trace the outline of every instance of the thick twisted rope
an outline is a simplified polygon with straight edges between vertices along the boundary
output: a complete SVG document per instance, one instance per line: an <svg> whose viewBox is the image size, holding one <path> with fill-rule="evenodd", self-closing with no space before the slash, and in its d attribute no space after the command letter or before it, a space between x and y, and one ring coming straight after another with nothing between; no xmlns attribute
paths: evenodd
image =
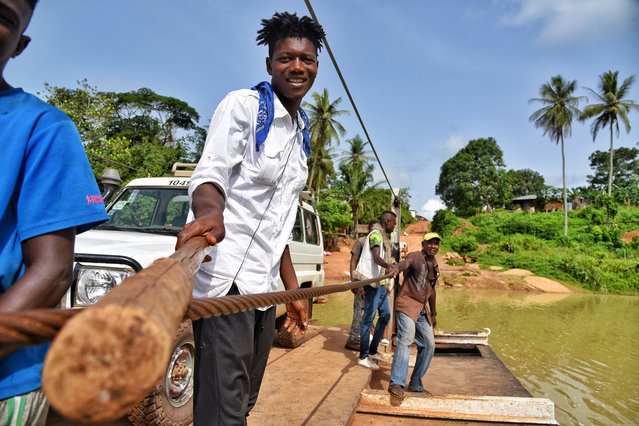
<svg viewBox="0 0 639 426"><path fill-rule="evenodd" d="M358 281L354 281L341 284L322 287L301 288L289 290L268 293L245 295L236 295L213 298L205 298L193 299L190 304L187 312L186 317L192 320L241 312L258 308L281 304L289 303L296 300L308 299L324 295L357 289L393 276L389 274L373 279Z"/></svg>
<svg viewBox="0 0 639 426"><path fill-rule="evenodd" d="M355 281L323 287L301 288L290 290L259 294L226 296L213 298L203 298L193 299L190 303L185 317L193 320L241 312L245 311L278 304L282 304L355 289L393 277L389 274L374 279ZM76 308L74 309L40 309L21 312L0 314L0 355L7 350L14 350L24 346L42 343L52 340L65 323L73 316L83 310Z"/></svg>

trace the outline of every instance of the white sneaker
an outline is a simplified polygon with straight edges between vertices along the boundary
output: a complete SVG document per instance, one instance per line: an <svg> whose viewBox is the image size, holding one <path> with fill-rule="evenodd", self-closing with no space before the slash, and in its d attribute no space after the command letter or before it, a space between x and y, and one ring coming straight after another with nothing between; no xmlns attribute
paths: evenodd
<svg viewBox="0 0 639 426"><path fill-rule="evenodd" d="M370 358L367 358L363 359L359 359L358 361L358 365L368 368L372 370L379 370L380 367L369 359Z"/></svg>
<svg viewBox="0 0 639 426"><path fill-rule="evenodd" d="M370 354L368 358L375 360L380 362L387 363L387 359L381 354L379 353L375 353L377 354Z"/></svg>

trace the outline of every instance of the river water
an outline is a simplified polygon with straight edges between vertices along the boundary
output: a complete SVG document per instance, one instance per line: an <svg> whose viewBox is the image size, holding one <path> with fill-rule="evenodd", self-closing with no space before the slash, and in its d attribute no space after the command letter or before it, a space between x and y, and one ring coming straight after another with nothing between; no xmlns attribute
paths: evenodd
<svg viewBox="0 0 639 426"><path fill-rule="evenodd" d="M438 328L447 331L481 330L486 327L491 328L489 343L500 358L533 396L549 398L555 403L557 420L562 425L639 425L639 297L599 295L569 295L482 290L448 289L438 289ZM349 328L352 315L352 292L329 295L327 304L314 304L313 315L319 324Z"/></svg>

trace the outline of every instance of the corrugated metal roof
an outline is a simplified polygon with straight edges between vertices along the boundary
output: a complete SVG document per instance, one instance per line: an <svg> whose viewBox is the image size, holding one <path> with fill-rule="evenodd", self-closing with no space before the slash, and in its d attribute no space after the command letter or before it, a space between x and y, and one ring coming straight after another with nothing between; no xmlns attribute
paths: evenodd
<svg viewBox="0 0 639 426"><path fill-rule="evenodd" d="M515 198L512 200L513 202L518 201L527 201L536 200L537 198L537 196L533 194L534 195L526 195Z"/></svg>

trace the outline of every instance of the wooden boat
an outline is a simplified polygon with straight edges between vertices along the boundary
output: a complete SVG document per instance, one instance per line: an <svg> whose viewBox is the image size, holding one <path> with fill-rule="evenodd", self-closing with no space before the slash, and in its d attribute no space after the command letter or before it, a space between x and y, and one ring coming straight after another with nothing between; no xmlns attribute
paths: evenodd
<svg viewBox="0 0 639 426"><path fill-rule="evenodd" d="M489 329L478 331L436 333L436 353L424 379L425 388L432 396L405 391L404 398L391 397L387 390L390 377L390 364L373 373L369 386L362 391L350 423L354 426L368 424L403 425L456 424L460 422L471 424L488 422L502 424L535 424L556 425L553 402L546 398L534 398L497 356L488 344ZM410 366L414 365L415 357L413 353Z"/></svg>
<svg viewBox="0 0 639 426"><path fill-rule="evenodd" d="M439 331L435 333L435 341L436 345L453 344L469 344L488 345L488 337L491 333L490 328L484 328L484 331L467 331L449 332Z"/></svg>

